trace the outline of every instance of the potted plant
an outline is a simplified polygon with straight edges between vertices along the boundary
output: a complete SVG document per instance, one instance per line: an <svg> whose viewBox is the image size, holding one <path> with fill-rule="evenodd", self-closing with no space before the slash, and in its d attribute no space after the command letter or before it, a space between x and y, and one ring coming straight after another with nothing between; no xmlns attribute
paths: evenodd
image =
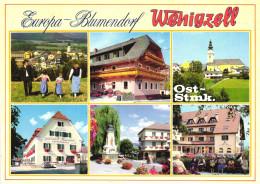
<svg viewBox="0 0 260 184"><path fill-rule="evenodd" d="M133 164L128 162L124 162L122 165L122 169L130 170L132 168Z"/></svg>
<svg viewBox="0 0 260 184"><path fill-rule="evenodd" d="M111 159L107 158L105 160L105 164L111 164Z"/></svg>

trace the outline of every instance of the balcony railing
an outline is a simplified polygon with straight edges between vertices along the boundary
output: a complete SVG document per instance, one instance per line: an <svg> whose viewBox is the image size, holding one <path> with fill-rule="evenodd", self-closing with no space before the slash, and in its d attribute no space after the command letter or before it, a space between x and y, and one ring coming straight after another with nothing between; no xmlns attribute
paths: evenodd
<svg viewBox="0 0 260 184"><path fill-rule="evenodd" d="M164 60L152 54L151 54L145 53L147 54L143 54L145 55L139 59L144 62L148 62L152 64L153 65L160 66L164 66L165 64L164 65Z"/></svg>
<svg viewBox="0 0 260 184"><path fill-rule="evenodd" d="M186 133L186 135L208 135L213 134L213 131L193 131Z"/></svg>
<svg viewBox="0 0 260 184"><path fill-rule="evenodd" d="M139 140L144 141L166 141L170 140L170 137L164 136L166 137L162 136L145 136L143 137L139 137Z"/></svg>
<svg viewBox="0 0 260 184"><path fill-rule="evenodd" d="M170 146L142 146L139 148L143 151L144 151L147 150L145 151L150 150L170 150Z"/></svg>

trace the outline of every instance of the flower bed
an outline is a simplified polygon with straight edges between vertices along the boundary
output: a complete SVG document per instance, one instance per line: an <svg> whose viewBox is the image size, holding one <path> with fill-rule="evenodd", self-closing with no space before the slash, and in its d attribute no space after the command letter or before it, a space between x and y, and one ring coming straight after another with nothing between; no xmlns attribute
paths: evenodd
<svg viewBox="0 0 260 184"><path fill-rule="evenodd" d="M147 168L143 165L141 166L136 168L136 174L150 174L148 172L148 168Z"/></svg>
<svg viewBox="0 0 260 184"><path fill-rule="evenodd" d="M152 175L157 175L158 173L155 167L153 165L153 168L149 170L149 174Z"/></svg>
<svg viewBox="0 0 260 184"><path fill-rule="evenodd" d="M128 162L124 162L122 165L122 169L130 170L132 168L133 164Z"/></svg>
<svg viewBox="0 0 260 184"><path fill-rule="evenodd" d="M111 164L111 159L107 158L105 160L105 164Z"/></svg>
<svg viewBox="0 0 260 184"><path fill-rule="evenodd" d="M117 163L121 164L123 161L122 157L121 159L120 157L117 161Z"/></svg>
<svg viewBox="0 0 260 184"><path fill-rule="evenodd" d="M96 95L95 93L95 97L99 97L103 95L101 93L97 93Z"/></svg>

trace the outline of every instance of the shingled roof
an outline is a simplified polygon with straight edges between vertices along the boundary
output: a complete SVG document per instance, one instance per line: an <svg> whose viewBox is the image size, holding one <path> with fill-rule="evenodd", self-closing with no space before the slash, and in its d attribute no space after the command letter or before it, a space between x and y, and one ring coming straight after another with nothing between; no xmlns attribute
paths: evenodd
<svg viewBox="0 0 260 184"><path fill-rule="evenodd" d="M133 44L133 45L129 51L124 56L120 57L118 57L102 61L94 62L96 63L91 63L91 66L97 66L105 64L123 61L127 60L131 60L140 58L144 53L148 47L150 43L152 43L158 47L160 50L161 48L147 35L146 35L139 37L135 38L131 38L130 40L117 44L101 49L96 52L91 52L90 54L90 58L107 53L114 51L123 47L126 46Z"/></svg>
<svg viewBox="0 0 260 184"><path fill-rule="evenodd" d="M170 124L166 123L162 124L163 123L155 123L151 125L142 129L138 134L138 135L145 130L159 130L166 131L170 131Z"/></svg>
<svg viewBox="0 0 260 184"><path fill-rule="evenodd" d="M207 65L246 65L239 59L215 59L214 58L213 63L207 63Z"/></svg>
<svg viewBox="0 0 260 184"><path fill-rule="evenodd" d="M204 110L199 114L198 115L198 111L188 112L181 113L182 117L183 123L186 127L200 127L211 126L215 126L214 132L212 132L216 134L219 133L238 133L241 117L239 113L236 110L232 117L229 117L229 109L214 109L212 110ZM210 118L211 118L214 117L217 119L217 122L211 123L209 123ZM198 124L198 120L203 117L206 123L202 123ZM190 119L194 119L195 124L187 124Z"/></svg>
<svg viewBox="0 0 260 184"><path fill-rule="evenodd" d="M68 118L59 111L58 111L51 117L54 118L60 119L69 120Z"/></svg>

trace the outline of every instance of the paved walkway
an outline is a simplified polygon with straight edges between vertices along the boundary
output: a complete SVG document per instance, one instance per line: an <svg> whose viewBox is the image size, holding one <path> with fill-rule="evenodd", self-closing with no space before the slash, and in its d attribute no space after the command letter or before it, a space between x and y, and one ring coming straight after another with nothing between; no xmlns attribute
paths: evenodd
<svg viewBox="0 0 260 184"><path fill-rule="evenodd" d="M169 103L170 101L170 99L162 99L146 100L141 100L125 101L118 101L116 100L116 96L110 98L104 95L100 97L90 97L91 104L92 103L96 103L94 102L99 103L141 103L139 102L144 103Z"/></svg>
<svg viewBox="0 0 260 184"><path fill-rule="evenodd" d="M11 167L11 174L78 174L80 173L76 173L76 169L75 166L69 166L71 167L65 166L67 167L48 168L27 168L15 167Z"/></svg>
<svg viewBox="0 0 260 184"><path fill-rule="evenodd" d="M133 166L131 170L126 170L121 168L122 164L107 164L101 163L103 164L98 164L94 161L90 161L90 164L89 173L93 175L134 175L136 171L136 168L142 165L143 162L148 169L148 170L152 168L154 165L157 170L157 171L161 171L161 169L162 165L157 163L151 164L147 164L146 161L142 160L127 160L127 162L129 162L133 164Z"/></svg>

